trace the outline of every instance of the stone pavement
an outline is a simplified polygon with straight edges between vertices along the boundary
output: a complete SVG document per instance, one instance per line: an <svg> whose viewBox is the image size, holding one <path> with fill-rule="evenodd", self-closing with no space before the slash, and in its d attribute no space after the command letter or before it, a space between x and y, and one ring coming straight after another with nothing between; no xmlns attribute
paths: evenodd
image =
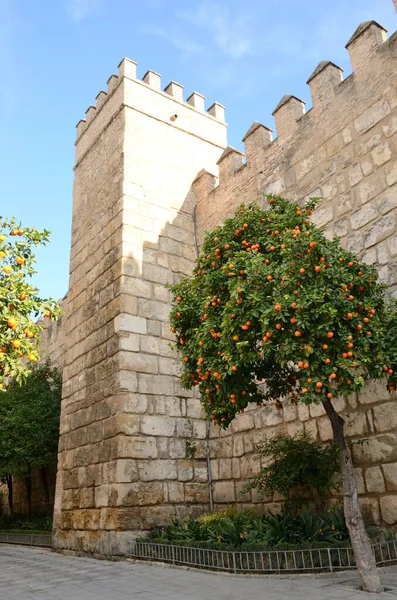
<svg viewBox="0 0 397 600"><path fill-rule="evenodd" d="M397 597L397 566L381 569L383 582L390 590L381 596L365 594L357 590L358 582L354 571L333 574L276 576L237 576L134 563L130 561L114 562L65 556L42 549L0 544L0 600L7 600L261 600L335 600L344 599L353 600L392 599Z"/></svg>

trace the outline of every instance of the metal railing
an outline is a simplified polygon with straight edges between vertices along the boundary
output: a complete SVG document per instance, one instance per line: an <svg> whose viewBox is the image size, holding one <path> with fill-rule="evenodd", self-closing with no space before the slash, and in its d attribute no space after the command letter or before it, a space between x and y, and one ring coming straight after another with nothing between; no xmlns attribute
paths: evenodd
<svg viewBox="0 0 397 600"><path fill-rule="evenodd" d="M47 547L52 547L52 533L34 533L0 532L0 543L15 544L32 546Z"/></svg>
<svg viewBox="0 0 397 600"><path fill-rule="evenodd" d="M133 545L130 556L132 558L161 562L219 571L226 571L236 573L258 573L305 572L326 571L330 572L355 568L355 563L352 549L348 547L320 548L312 549L261 551L227 551L202 548L136 541ZM372 546L377 565L382 566L393 563L397 563L397 540L376 543Z"/></svg>

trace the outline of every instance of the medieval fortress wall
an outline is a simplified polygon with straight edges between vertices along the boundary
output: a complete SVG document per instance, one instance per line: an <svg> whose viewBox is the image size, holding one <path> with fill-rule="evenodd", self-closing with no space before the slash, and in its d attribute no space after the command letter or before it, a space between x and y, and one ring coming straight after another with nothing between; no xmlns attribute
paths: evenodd
<svg viewBox="0 0 397 600"><path fill-rule="evenodd" d="M148 70L142 81L136 78L136 63L125 59L120 63L118 75L113 75L77 129L70 282L62 326L64 382L55 509L54 540L58 548L102 554L125 553L135 533L170 522L175 516L207 510L211 496L217 507L229 502L258 503L258 497L240 494L243 484L260 466L253 458L253 444L273 434L306 431L324 441L331 438L330 427L320 408L286 406L280 413L270 406L241 414L227 433L208 427L202 416L197 396L180 388L178 358L168 344L173 338L168 325L170 298L166 285L191 272L205 230L223 221L240 202L261 201L263 193L272 192L299 200L313 194L325 197L313 218L366 260L377 265L382 279L395 291L397 283L397 239L395 221L397 206L397 34L386 40L384 29L372 21L361 25L348 44L354 73L342 82L341 70L331 62L320 63L309 81L314 106L305 115L302 101L290 95L283 98L274 112L278 137L272 141L270 129L255 123L244 137L246 156L227 146L223 107L216 102L205 112L203 95L194 92L185 103L182 86L172 81L162 92L160 75ZM346 415L348 433L355 439L368 438L368 445L353 445L361 498L378 522L397 523L397 404L379 387L369 386L361 396L337 400L340 411ZM280 499L268 498L266 504L272 508Z"/></svg>
<svg viewBox="0 0 397 600"><path fill-rule="evenodd" d="M300 202L311 196L320 196L324 199L312 218L332 236L339 235L343 244L368 263L376 265L382 282L386 283L393 295L397 294L397 33L386 40L386 32L375 22L361 24L347 44L354 73L344 80L340 69L331 62L321 62L308 80L313 107L305 114L303 102L293 96L284 96L274 111L277 136L272 142L271 130L255 122L245 136L245 155L228 146L219 160L219 181L210 173L202 171L194 182L200 243L205 231L221 223L241 202L262 201L265 193L276 193ZM352 445L361 502L377 523L397 524L397 404L395 395L390 396L383 384L371 384L362 394L337 400L337 407L345 419L347 434L353 442L368 438L368 443ZM211 452L215 502L220 503L239 501L248 503L260 501L255 494L240 494L244 485L261 467L252 454L254 445L266 436L306 432L316 439L327 441L332 439L331 425L321 405L312 407L288 405L278 413L273 405L251 410L239 416L226 433L212 428ZM266 498L268 509L276 509L279 499Z"/></svg>

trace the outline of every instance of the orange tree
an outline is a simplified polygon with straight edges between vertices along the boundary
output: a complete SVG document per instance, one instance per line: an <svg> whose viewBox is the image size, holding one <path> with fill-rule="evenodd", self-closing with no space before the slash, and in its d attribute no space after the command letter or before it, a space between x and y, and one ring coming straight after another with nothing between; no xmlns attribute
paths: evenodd
<svg viewBox="0 0 397 600"><path fill-rule="evenodd" d="M34 228L22 228L14 219L8 220L0 217L0 389L4 388L7 382L12 378L20 382L29 372L29 364L38 360L39 356L39 335L44 326L44 322L39 320L41 316L56 320L60 313L60 307L54 299L40 299L37 289L29 282L29 278L36 272L34 268L35 260L34 248L44 244L49 241L49 231L39 231Z"/></svg>
<svg viewBox="0 0 397 600"><path fill-rule="evenodd" d="M182 382L187 389L198 385L205 412L214 423L224 428L250 403L272 402L279 411L285 401L305 404L322 403L331 422L335 441L339 447L343 483L345 516L364 590L379 591L381 586L360 510L350 451L344 437L342 417L335 411L332 402L338 395L349 395L362 389L369 378L383 379L391 392L395 387L397 358L396 329L397 321L395 307L385 294L385 288L377 282L377 271L371 266L360 264L355 256L341 247L338 239L330 240L308 219L319 199L312 199L303 207L278 197L268 197L270 210L263 210L257 205L241 206L233 217L206 236L193 276L184 279L172 287L174 301L171 313L171 324L183 362Z"/></svg>

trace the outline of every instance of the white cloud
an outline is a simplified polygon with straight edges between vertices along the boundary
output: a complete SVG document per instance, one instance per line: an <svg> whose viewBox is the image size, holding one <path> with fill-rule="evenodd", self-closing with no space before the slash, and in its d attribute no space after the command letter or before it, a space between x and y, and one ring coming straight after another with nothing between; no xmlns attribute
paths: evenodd
<svg viewBox="0 0 397 600"><path fill-rule="evenodd" d="M66 0L66 5L68 13L73 21L79 22L97 11L99 7L99 0Z"/></svg>
<svg viewBox="0 0 397 600"><path fill-rule="evenodd" d="M242 14L231 15L229 7L214 3L210 3L205 1L200 4L197 9L190 11L177 11L176 17L206 31L210 36L213 43L225 54L235 59L238 59L255 53L253 41L253 28L250 22L250 18L246 13Z"/></svg>

